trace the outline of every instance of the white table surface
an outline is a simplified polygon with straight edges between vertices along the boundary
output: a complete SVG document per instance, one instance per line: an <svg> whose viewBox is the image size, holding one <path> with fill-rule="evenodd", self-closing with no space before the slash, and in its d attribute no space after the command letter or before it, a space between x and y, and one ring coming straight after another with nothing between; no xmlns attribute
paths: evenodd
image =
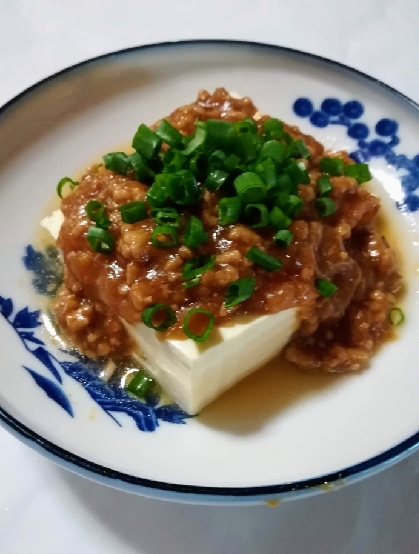
<svg viewBox="0 0 419 554"><path fill-rule="evenodd" d="M357 484L312 498L283 503L274 509L266 507L238 508L200 507L159 502L108 489L63 470L39 456L0 429L0 554L132 554L309 554L414 554L419 552L419 457L418 453L379 474ZM0 0L0 105L31 84L66 66L109 51L150 42L195 38L243 39L275 43L316 53L355 67L388 83L419 102L418 64L419 60L419 3L415 0L301 0L294 2L274 0L154 0Z"/></svg>

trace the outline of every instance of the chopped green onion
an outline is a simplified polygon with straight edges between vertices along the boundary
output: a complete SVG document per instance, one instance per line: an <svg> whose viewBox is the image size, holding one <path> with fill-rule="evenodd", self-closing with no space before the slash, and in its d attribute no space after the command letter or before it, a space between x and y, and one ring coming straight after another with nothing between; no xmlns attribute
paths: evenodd
<svg viewBox="0 0 419 554"><path fill-rule="evenodd" d="M214 326L215 322L215 318L213 314L209 311L205 309L201 308L193 308L187 312L184 321L183 325L183 329L186 335L193 340L197 342L204 342L209 336ZM193 328L194 326L199 328L199 332L196 333L191 329L191 325ZM206 320L206 324L203 328L203 324L201 320L203 315ZM195 325L193 325L193 320L198 319L198 322L195 321Z"/></svg>
<svg viewBox="0 0 419 554"><path fill-rule="evenodd" d="M270 158L274 160L278 164L282 163L289 155L289 148L285 144L281 143L276 140L271 140L264 143L260 150L259 155L260 159L266 158Z"/></svg>
<svg viewBox="0 0 419 554"><path fill-rule="evenodd" d="M218 205L218 223L223 226L229 225L237 222L240 216L242 204L240 199L237 195L236 197L225 197L219 200Z"/></svg>
<svg viewBox="0 0 419 554"><path fill-rule="evenodd" d="M282 208L285 214L292 218L294 218L298 216L302 209L304 204L302 199L299 197L295 195L290 195L290 196L287 202Z"/></svg>
<svg viewBox="0 0 419 554"><path fill-rule="evenodd" d="M145 202L139 201L133 201L125 204L119 207L121 218L124 223L133 224L137 222L141 221L147 218L147 211Z"/></svg>
<svg viewBox="0 0 419 554"><path fill-rule="evenodd" d="M173 309L169 306L163 303L156 303L142 311L141 316L143 322L146 326L155 330L159 332L164 332L176 322L176 315ZM154 322L154 320L156 316L157 322ZM162 321L162 316L165 318Z"/></svg>
<svg viewBox="0 0 419 554"><path fill-rule="evenodd" d="M160 174L156 176L154 182L148 190L146 199L149 205L155 207L162 207L169 197L166 186L166 182L165 175Z"/></svg>
<svg viewBox="0 0 419 554"><path fill-rule="evenodd" d="M90 226L87 233L87 239L91 247L95 252L99 253L108 254L112 252L115 244L115 240L112 234L108 231L104 229L94 226Z"/></svg>
<svg viewBox="0 0 419 554"><path fill-rule="evenodd" d="M258 129L256 122L251 118L246 118L242 120L235 123L234 122L234 127L237 133L240 134L245 133L249 133L256 134Z"/></svg>
<svg viewBox="0 0 419 554"><path fill-rule="evenodd" d="M75 186L76 186L80 183L76 181L75 181L68 177L64 177L58 182L57 187L57 193L60 198L63 198L62 193L63 193L63 189L66 184L69 183L69 186L70 190L73 190Z"/></svg>
<svg viewBox="0 0 419 554"><path fill-rule="evenodd" d="M197 202L199 198L199 189L194 174L189 170L180 170L175 173L166 175L166 185L169 196L176 204L183 205L191 205Z"/></svg>
<svg viewBox="0 0 419 554"><path fill-rule="evenodd" d="M262 129L264 134L268 140L273 139L279 139L283 138L284 131L283 130L283 125L281 121L275 118L270 119L262 123Z"/></svg>
<svg viewBox="0 0 419 554"><path fill-rule="evenodd" d="M204 227L202 221L196 217L192 215L188 221L186 225L182 242L184 245L190 248L196 248L202 243L208 241L208 233L204 232Z"/></svg>
<svg viewBox="0 0 419 554"><path fill-rule="evenodd" d="M399 308L397 307L393 307L389 312L388 317L391 324L395 326L399 326L400 325L404 322L405 318L403 311Z"/></svg>
<svg viewBox="0 0 419 554"><path fill-rule="evenodd" d="M96 227L107 230L111 226L111 222L109 218L104 215L98 218L96 222Z"/></svg>
<svg viewBox="0 0 419 554"><path fill-rule="evenodd" d="M164 166L164 172L169 173L174 173L182 169L187 159L183 152L180 151L173 148L170 148L166 153L163 160Z"/></svg>
<svg viewBox="0 0 419 554"><path fill-rule="evenodd" d="M257 162L252 166L252 170L259 175L265 184L266 184L268 196L272 196L277 188L277 180L276 169L274 161L270 158L266 158Z"/></svg>
<svg viewBox="0 0 419 554"><path fill-rule="evenodd" d="M323 175L318 179L317 184L319 191L320 195L323 196L327 195L333 188L331 182L330 177L327 175Z"/></svg>
<svg viewBox="0 0 419 554"><path fill-rule="evenodd" d="M240 162L240 158L234 153L229 155L224 159L223 167L227 172L231 172L235 170L239 166Z"/></svg>
<svg viewBox="0 0 419 554"><path fill-rule="evenodd" d="M249 163L257 158L259 149L263 139L260 135L257 135L249 133L243 133L236 138L235 145L235 152L240 158L244 163Z"/></svg>
<svg viewBox="0 0 419 554"><path fill-rule="evenodd" d="M215 264L216 255L212 255L210 256L201 256L189 259L185 263L183 269L182 275L182 279L187 280L200 276L206 271L213 268Z"/></svg>
<svg viewBox="0 0 419 554"><path fill-rule="evenodd" d="M133 139L132 145L135 150L142 156L147 160L151 160L156 154L159 150L161 146L162 142L161 138L153 131L148 127L144 124L141 124L138 129Z"/></svg>
<svg viewBox="0 0 419 554"><path fill-rule="evenodd" d="M145 370L142 369L135 373L135 374L129 383L127 387L127 391L136 396L145 399L155 393L157 388L157 384L154 380Z"/></svg>
<svg viewBox="0 0 419 554"><path fill-rule="evenodd" d="M326 157L322 158L319 165L320 169L323 173L327 173L332 176L341 176L343 173L344 164L341 158Z"/></svg>
<svg viewBox="0 0 419 554"><path fill-rule="evenodd" d="M254 292L256 284L256 278L243 278L235 281L229 284L226 291L226 295L224 303L225 307L228 308L232 307L246 300L251 297Z"/></svg>
<svg viewBox="0 0 419 554"><path fill-rule="evenodd" d="M297 139L294 143L294 147L297 153L297 157L303 158L307 158L306 159L310 157L310 153L306 145L302 139Z"/></svg>
<svg viewBox="0 0 419 554"><path fill-rule="evenodd" d="M174 148L182 148L184 145L184 138L182 134L166 120L164 118L158 126L155 132L158 137L165 143Z"/></svg>
<svg viewBox="0 0 419 554"><path fill-rule="evenodd" d="M249 221L249 226L255 228L264 227L269 224L269 213L268 209L265 205L261 204L247 204L245 207L245 216L247 221Z"/></svg>
<svg viewBox="0 0 419 554"><path fill-rule="evenodd" d="M155 175L154 171L152 170L144 159L138 152L134 152L134 153L128 156L129 162L135 174L135 179L139 181L143 181L147 182L153 179Z"/></svg>
<svg viewBox="0 0 419 554"><path fill-rule="evenodd" d="M174 247L178 245L179 239L176 229L174 227L166 225L167 226L156 226L153 230L151 237L151 240L154 247L159 248L170 248Z"/></svg>
<svg viewBox="0 0 419 554"><path fill-rule="evenodd" d="M267 189L260 177L256 173L246 172L237 177L234 181L234 185L238 195L243 203L257 203L264 200L267 195Z"/></svg>
<svg viewBox="0 0 419 554"><path fill-rule="evenodd" d="M131 166L128 156L123 152L114 152L106 154L103 158L104 166L108 169L114 172L122 175L126 175Z"/></svg>
<svg viewBox="0 0 419 554"><path fill-rule="evenodd" d="M189 170L193 173L196 178L201 181L205 179L207 168L207 160L205 154L197 152L190 157L188 162L188 166Z"/></svg>
<svg viewBox="0 0 419 554"><path fill-rule="evenodd" d="M195 126L195 135L186 146L184 152L188 156L194 152L203 145L206 139L207 135L207 127L205 122L200 121L196 121Z"/></svg>
<svg viewBox="0 0 419 554"><path fill-rule="evenodd" d="M211 172L215 170L223 169L224 163L226 156L226 154L221 150L216 150L210 154L208 158L208 171Z"/></svg>
<svg viewBox="0 0 419 554"><path fill-rule="evenodd" d="M293 221L283 212L281 208L276 206L271 209L270 215L270 223L274 228L279 230L286 229Z"/></svg>
<svg viewBox="0 0 419 554"><path fill-rule="evenodd" d="M296 194L298 191L298 186L294 184L290 177L290 176L285 173L283 173L277 177L277 183L276 183L278 191L285 191L289 193L290 194Z"/></svg>
<svg viewBox="0 0 419 554"><path fill-rule="evenodd" d="M316 208L319 215L323 217L326 217L333 214L336 210L336 206L334 202L334 201L329 198L318 198L316 201Z"/></svg>
<svg viewBox="0 0 419 554"><path fill-rule="evenodd" d="M100 201L95 200L91 200L85 205L85 209L86 213L90 220L95 222L102 218L106 216L106 209L104 203Z"/></svg>
<svg viewBox="0 0 419 554"><path fill-rule="evenodd" d="M224 184L228 177L228 173L218 169L211 172L207 177L204 183L204 185L208 190L212 191L216 191Z"/></svg>
<svg viewBox="0 0 419 554"><path fill-rule="evenodd" d="M283 265L282 261L274 257L269 255L265 252L256 246L252 246L246 253L246 258L247 258L268 271L272 272L281 269Z"/></svg>
<svg viewBox="0 0 419 554"><path fill-rule="evenodd" d="M280 230L275 234L273 238L273 242L278 246L282 247L283 248L287 248L292 242L294 237L293 236L292 232L286 229L282 230Z"/></svg>
<svg viewBox="0 0 419 554"><path fill-rule="evenodd" d="M355 178L359 184L370 181L372 178L368 165L364 163L357 163L353 164L349 164L344 166L344 175Z"/></svg>
<svg viewBox="0 0 419 554"><path fill-rule="evenodd" d="M208 119L206 122L207 132L206 141L206 145L209 147L226 148L230 147L235 133L235 131L233 123L227 121L214 119Z"/></svg>
<svg viewBox="0 0 419 554"><path fill-rule="evenodd" d="M188 281L183 282L182 284L183 288L188 289L193 287L196 286L201 283L201 279L200 277L196 277Z"/></svg>
<svg viewBox="0 0 419 554"><path fill-rule="evenodd" d="M333 284L330 280L324 279L317 279L316 282L316 287L320 295L327 298L331 297L337 290L337 286Z"/></svg>
<svg viewBox="0 0 419 554"><path fill-rule="evenodd" d="M292 159L284 170L284 171L290 178L294 185L303 184L310 184L310 177L308 172L303 162L297 164L296 160Z"/></svg>
<svg viewBox="0 0 419 554"><path fill-rule="evenodd" d="M153 208L151 211L151 215L155 218L157 225L162 226L167 226L179 228L181 225L181 216L175 208L171 207L164 207L162 208Z"/></svg>

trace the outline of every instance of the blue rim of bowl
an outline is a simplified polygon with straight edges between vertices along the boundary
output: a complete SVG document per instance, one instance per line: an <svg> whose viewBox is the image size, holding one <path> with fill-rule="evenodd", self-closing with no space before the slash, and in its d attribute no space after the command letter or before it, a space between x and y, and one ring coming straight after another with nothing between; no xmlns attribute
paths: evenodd
<svg viewBox="0 0 419 554"><path fill-rule="evenodd" d="M34 447L57 458L70 465L97 476L110 480L110 484L117 481L147 489L183 495L195 495L205 497L251 497L279 495L301 492L320 487L325 484L331 484L348 480L355 480L370 472L377 471L394 462L419 446L419 431L412 436L388 450L367 460L332 473L305 480L280 484L249 487L210 487L162 482L129 475L97 464L74 454L45 439L23 424L6 411L0 407L0 420ZM17 95L0 108L0 116L30 93L46 84L78 69L107 59L132 53L161 48L197 46L231 46L270 50L282 54L288 54L319 62L356 76L377 86L419 111L419 104L385 83L358 70L321 56L294 49L266 43L247 41L215 39L196 39L155 43L115 51L86 60L63 69L34 84Z"/></svg>

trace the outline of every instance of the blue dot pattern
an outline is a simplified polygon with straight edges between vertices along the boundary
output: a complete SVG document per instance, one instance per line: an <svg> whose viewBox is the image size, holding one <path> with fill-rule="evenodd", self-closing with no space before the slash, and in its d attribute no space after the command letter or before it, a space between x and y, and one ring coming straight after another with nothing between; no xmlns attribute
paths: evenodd
<svg viewBox="0 0 419 554"><path fill-rule="evenodd" d="M401 142L397 135L399 128L397 121L389 118L382 118L376 123L374 130L377 137L367 140L371 133L369 126L358 120L364 115L364 105L357 100L351 100L344 103L336 98L325 98L320 105L320 110L316 109L314 104L309 98L301 97L296 100L293 105L293 111L298 117L307 118L314 127L324 128L330 125L338 125L346 127L348 136L357 142L357 149L349 155L358 163L367 162L372 158L384 158L386 162L397 170L404 170L400 177L405 196L403 201L396 206L404 211L414 212L419 210L419 196L416 194L419 188L419 154L410 159L405 155L396 153L394 149Z"/></svg>

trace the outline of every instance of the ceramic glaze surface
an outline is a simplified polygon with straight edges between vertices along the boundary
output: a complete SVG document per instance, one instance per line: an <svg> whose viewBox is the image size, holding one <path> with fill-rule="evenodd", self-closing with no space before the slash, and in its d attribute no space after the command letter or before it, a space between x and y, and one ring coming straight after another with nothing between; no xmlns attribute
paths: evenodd
<svg viewBox="0 0 419 554"><path fill-rule="evenodd" d="M0 327L3 367L0 377L0 403L3 419L19 433L24 425L26 437L52 453L56 461L90 477L126 490L153 496L197 502L253 502L275 493L288 496L319 492L318 484L345 476L350 480L395 459L416 445L419 428L419 375L416 358L419 311L417 303L419 256L418 218L415 206L415 162L419 148L419 114L416 108L393 92L343 68L301 54L254 45L206 43L140 49L82 66L38 86L2 111L0 119L0 203L0 264L8 270L0 274L1 314ZM37 245L32 238L59 179L65 175L77 176L83 168L131 138L140 122L150 123L195 98L198 89L222 86L251 97L261 111L299 126L331 149L364 153L373 173L372 190L382 198L383 207L391 221L389 240L396 238L403 259L406 287L404 302L406 322L397 339L385 345L374 358L368 370L350 375L312 376L274 362L219 399L195 418L187 419L177 407L141 403L101 383L93 370L51 343L32 288L40 295L57 288L54 255ZM39 268L46 266L47 283L39 278ZM377 140L385 144L385 151L378 148Z"/></svg>

